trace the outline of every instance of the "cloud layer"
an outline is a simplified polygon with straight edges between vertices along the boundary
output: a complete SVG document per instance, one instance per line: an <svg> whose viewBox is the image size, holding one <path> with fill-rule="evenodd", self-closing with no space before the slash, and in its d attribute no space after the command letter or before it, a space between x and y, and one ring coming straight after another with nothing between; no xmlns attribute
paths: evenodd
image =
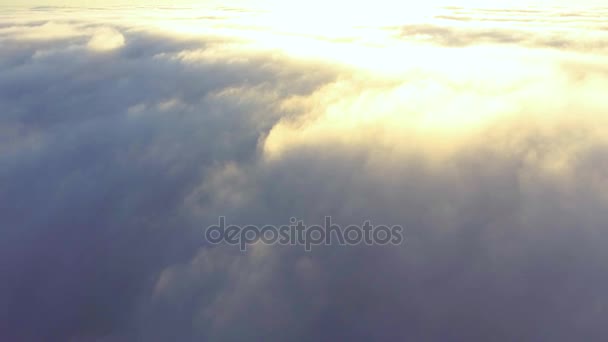
<svg viewBox="0 0 608 342"><path fill-rule="evenodd" d="M63 8L21 11L0 21L0 275L0 340L23 341L266 341L405 340L440 341L484 340L599 341L606 337L607 296L608 144L605 90L608 84L604 39L608 33L590 12L567 12L578 21L561 23L562 13L553 9L512 12L447 7L426 22L341 31L330 37L260 26L252 12L216 9L209 19L172 13L171 25L155 16L148 20L127 20L113 10L88 11L76 20ZM327 214L343 226L371 219L374 223L404 225L406 243L398 247L320 247L307 254L303 248L257 245L244 254L229 246L209 246L204 240L204 228L222 215L235 224L285 224L292 217L319 224ZM286 36L306 47L336 47L306 52L287 43ZM547 19L555 30L538 30L527 23ZM369 46L373 31L380 46Z"/></svg>

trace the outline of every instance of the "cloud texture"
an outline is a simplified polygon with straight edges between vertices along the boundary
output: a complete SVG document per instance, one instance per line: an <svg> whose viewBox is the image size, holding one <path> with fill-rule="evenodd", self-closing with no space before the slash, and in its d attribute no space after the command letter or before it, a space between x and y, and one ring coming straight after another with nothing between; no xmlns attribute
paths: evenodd
<svg viewBox="0 0 608 342"><path fill-rule="evenodd" d="M89 10L76 17L67 9L51 8L16 12L0 21L0 341L339 341L457 341L470 340L601 341L608 336L605 321L608 314L608 119L606 47L607 26L595 17L605 15L606 10L567 12L575 21L562 22L564 11L554 8L520 11L445 8L428 21L345 31L329 39L294 30L288 33L259 25L250 12L219 8L202 19L173 9L171 25L158 19L126 21L112 10ZM342 225L366 221L405 226L405 245L397 247L319 247L307 254L303 248L257 245L244 254L229 246L209 246L204 240L204 228L223 214L234 224L285 224L293 215L313 225L328 215ZM341 46L340 51L291 49L286 36L305 47ZM386 46L368 46L372 35ZM545 31L534 25L550 21Z"/></svg>

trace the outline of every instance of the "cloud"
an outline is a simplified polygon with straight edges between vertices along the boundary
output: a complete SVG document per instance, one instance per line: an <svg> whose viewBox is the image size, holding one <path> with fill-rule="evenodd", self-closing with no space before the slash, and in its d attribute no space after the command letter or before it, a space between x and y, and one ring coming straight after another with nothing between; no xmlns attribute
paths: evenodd
<svg viewBox="0 0 608 342"><path fill-rule="evenodd" d="M396 29L397 34L403 39L431 43L443 46L456 47L462 47L474 45L496 45L509 44L515 46L523 46L529 48L559 48L571 51L587 51L592 50L605 53L605 35L602 31L602 21L600 17L604 10L599 8L593 10L583 9L576 11L564 6L564 8L554 8L523 10L516 9L460 8L445 8L430 21L426 22L408 24ZM581 37L581 31L586 33Z"/></svg>
<svg viewBox="0 0 608 342"><path fill-rule="evenodd" d="M605 51L606 47L603 36L593 37L585 39L577 39L576 35L562 34L531 33L531 31L514 28L469 28L455 27L448 25L426 24L413 24L402 27L399 32L399 36L403 39L412 40L419 42L426 42L449 47L463 47L473 45L495 45L508 44L536 48L565 48L573 50L594 50Z"/></svg>
<svg viewBox="0 0 608 342"><path fill-rule="evenodd" d="M87 45L90 49L97 51L108 51L116 49L121 47L125 44L125 40L122 34L114 29L110 28L99 28L95 33L89 41Z"/></svg>
<svg viewBox="0 0 608 342"><path fill-rule="evenodd" d="M238 35L182 36L147 26L111 20L32 22L23 19L1 25L0 80L0 298L0 341L66 341L423 340L427 341L504 340L600 341L606 334L606 317L608 191L606 122L608 74L602 50L560 46L545 50L532 49L525 35L473 33L456 27L404 26L442 42L458 42L459 49L413 45L409 51L422 53L388 75L315 58L300 58L276 48L263 49ZM285 224L293 216L313 225L329 215L339 224L400 224L406 228L404 246L321 246L308 253L297 246L254 246L246 254L228 246L211 246L204 241L204 229L222 214L233 224ZM46 37L51 26L69 34ZM488 48L486 41L510 44Z"/></svg>

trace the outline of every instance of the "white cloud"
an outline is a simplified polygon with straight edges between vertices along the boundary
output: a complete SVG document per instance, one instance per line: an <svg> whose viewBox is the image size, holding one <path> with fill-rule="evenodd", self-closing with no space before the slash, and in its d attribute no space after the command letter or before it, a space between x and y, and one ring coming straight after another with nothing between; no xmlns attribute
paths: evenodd
<svg viewBox="0 0 608 342"><path fill-rule="evenodd" d="M96 30L87 45L91 49L95 51L109 51L117 49L123 47L125 44L125 40L123 35L118 31L112 28L107 27L103 27Z"/></svg>

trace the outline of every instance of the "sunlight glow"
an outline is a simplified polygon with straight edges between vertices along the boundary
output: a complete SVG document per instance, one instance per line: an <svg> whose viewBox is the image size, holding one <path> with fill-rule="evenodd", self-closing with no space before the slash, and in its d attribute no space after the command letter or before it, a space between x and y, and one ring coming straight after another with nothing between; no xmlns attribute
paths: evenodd
<svg viewBox="0 0 608 342"><path fill-rule="evenodd" d="M334 66L341 76L338 80L306 97L290 98L279 103L287 111L300 113L296 121L283 120L272 129L262 144L266 156L277 156L295 146L323 141L364 144L379 137L388 145L396 146L418 140L433 152L444 150L439 144L450 145L480 130L488 124L518 113L518 104L528 97L549 99L548 93L561 93L564 89L556 89L560 66L555 62L557 54L570 58L576 56L576 51L558 52L549 50L560 45L566 36L586 49L587 44L577 33L591 21L578 22L571 20L564 24L562 15L546 11L538 12L485 11L473 8L436 7L437 3L422 5L386 0L352 2L341 0L331 2L316 0L300 3L268 0L256 2L257 6L231 7L218 3L183 7L127 7L112 11L116 25L128 25L133 29L150 30L184 39L217 42L154 58L167 58L184 63L242 62L255 55L274 56L295 60ZM24 37L40 39L53 28L53 36L92 35L88 47L95 51L113 51L128 43L128 36L111 27L100 31L75 30L70 26L49 21L42 32L35 28L24 32ZM527 94L517 91L528 84L540 84L550 90L526 88ZM92 21L105 15L101 9L86 12ZM58 21L74 15L69 10L57 13ZM587 34L586 39L606 36L605 32L596 33L597 37Z"/></svg>

